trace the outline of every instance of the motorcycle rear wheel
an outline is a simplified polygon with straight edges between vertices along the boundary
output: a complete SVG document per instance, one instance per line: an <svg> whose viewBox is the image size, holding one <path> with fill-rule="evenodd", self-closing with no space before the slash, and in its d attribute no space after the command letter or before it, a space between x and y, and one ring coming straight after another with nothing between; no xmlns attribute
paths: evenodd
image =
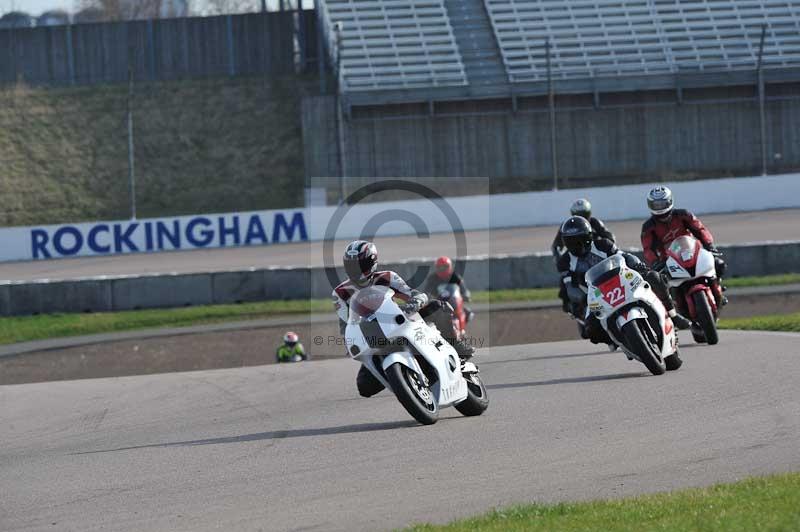
<svg viewBox="0 0 800 532"><path fill-rule="evenodd" d="M476 416L480 415L488 408L489 400L487 391L478 373L470 373L463 375L467 382L468 395L466 399L455 405L456 410L465 416Z"/></svg>
<svg viewBox="0 0 800 532"><path fill-rule="evenodd" d="M394 363L385 370L386 377L399 402L414 419L424 425L432 425L438 420L439 408L432 391L424 384L419 375L401 363Z"/></svg>
<svg viewBox="0 0 800 532"><path fill-rule="evenodd" d="M621 332L627 348L637 355L644 364L653 375L661 375L665 373L666 369L665 363L657 353L657 348L651 344L651 343L642 332L639 325L640 319L635 319L623 325Z"/></svg>
<svg viewBox="0 0 800 532"><path fill-rule="evenodd" d="M702 330L706 342L710 345L714 345L718 343L719 339L716 325L716 321L705 291L697 291L692 296L695 307L696 321Z"/></svg>

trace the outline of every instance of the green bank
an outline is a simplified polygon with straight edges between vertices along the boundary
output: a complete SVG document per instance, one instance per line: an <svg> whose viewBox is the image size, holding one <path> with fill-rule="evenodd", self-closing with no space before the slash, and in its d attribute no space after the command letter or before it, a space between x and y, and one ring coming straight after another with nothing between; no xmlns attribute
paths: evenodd
<svg viewBox="0 0 800 532"><path fill-rule="evenodd" d="M712 532L793 531L800 530L800 474L793 473L766 477L752 478L730 484L721 484L706 488L694 489L615 500L545 505L532 504L497 510L475 518L455 522L445 526L420 525L408 529L417 532L531 531L554 532L580 531L629 532L658 531L703 531Z"/></svg>

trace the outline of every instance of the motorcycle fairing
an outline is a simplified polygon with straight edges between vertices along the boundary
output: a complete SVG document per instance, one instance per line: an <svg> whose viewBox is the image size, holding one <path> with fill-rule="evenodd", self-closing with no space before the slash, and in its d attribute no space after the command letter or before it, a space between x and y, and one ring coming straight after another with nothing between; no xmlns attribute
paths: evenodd
<svg viewBox="0 0 800 532"><path fill-rule="evenodd" d="M431 381L431 389L440 407L452 405L467 398L467 385L461 374L460 361L455 349L443 339L436 328L425 323L417 313L407 317L392 298L394 291L385 287L372 286L355 295L371 302L357 306L351 305L345 335L349 342L348 350L351 356L364 364L373 375L389 389L384 372L392 363L399 362ZM435 373L435 378L427 374L422 366L426 366ZM385 357L378 367L374 359L376 355ZM426 362L422 363L417 357L422 357Z"/></svg>

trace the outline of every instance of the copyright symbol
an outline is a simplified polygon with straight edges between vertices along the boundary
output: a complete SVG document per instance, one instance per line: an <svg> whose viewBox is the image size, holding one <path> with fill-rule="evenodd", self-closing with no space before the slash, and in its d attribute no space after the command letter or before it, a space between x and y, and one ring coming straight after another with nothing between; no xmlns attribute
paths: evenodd
<svg viewBox="0 0 800 532"><path fill-rule="evenodd" d="M322 345L324 340L322 336L315 336L313 340L313 341L316 346L320 346Z"/></svg>
<svg viewBox="0 0 800 532"><path fill-rule="evenodd" d="M445 217L455 239L456 249L454 268L459 275L463 276L465 267L464 259L467 255L466 237L462 223L456 212L443 196L430 188L415 182L400 180L387 180L371 183L354 191L335 211L326 228L323 243L323 261L326 277L332 289L340 284L340 278L336 268L337 263L334 245L338 229L350 209L373 195L389 191L399 191L411 193L429 201L432 208L437 209ZM427 224L418 214L409 210L394 208L387 208L365 221L360 233L359 240L372 240L382 226L394 222L404 222L411 226L419 238L427 238L431 235ZM414 274L404 280L413 288L421 287L430 272L430 265L419 266Z"/></svg>

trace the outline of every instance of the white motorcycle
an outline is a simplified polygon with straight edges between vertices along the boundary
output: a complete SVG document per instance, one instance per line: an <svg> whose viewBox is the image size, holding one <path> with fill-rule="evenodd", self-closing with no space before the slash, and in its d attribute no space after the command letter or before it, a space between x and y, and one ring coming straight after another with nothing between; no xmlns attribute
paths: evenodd
<svg viewBox="0 0 800 532"><path fill-rule="evenodd" d="M594 314L614 342L621 347L629 359L635 359L641 362L655 375L661 375L667 370L677 370L682 363L678 351L678 344L675 328L663 304L640 274L634 270L628 268L623 255L612 255L587 271L585 276L588 287L588 311Z"/></svg>
<svg viewBox="0 0 800 532"><path fill-rule="evenodd" d="M345 337L350 355L365 366L384 386L393 391L404 408L420 423L428 425L437 422L440 409L452 405L464 416L477 416L485 411L489 403L488 395L475 364L467 362L462 365L454 348L444 339L436 328L426 323L417 313L408 316L393 299L394 290L383 286L372 286L359 291L349 303L349 317L345 332Z"/></svg>
<svg viewBox="0 0 800 532"><path fill-rule="evenodd" d="M717 282L715 258L713 253L703 248L699 240L687 235L675 239L666 250L667 259L665 265L669 278L669 284L674 290L676 301L683 306L693 323L692 333L696 342L706 342L711 345L717 344L719 340L716 324L719 314L719 309L711 287Z"/></svg>

